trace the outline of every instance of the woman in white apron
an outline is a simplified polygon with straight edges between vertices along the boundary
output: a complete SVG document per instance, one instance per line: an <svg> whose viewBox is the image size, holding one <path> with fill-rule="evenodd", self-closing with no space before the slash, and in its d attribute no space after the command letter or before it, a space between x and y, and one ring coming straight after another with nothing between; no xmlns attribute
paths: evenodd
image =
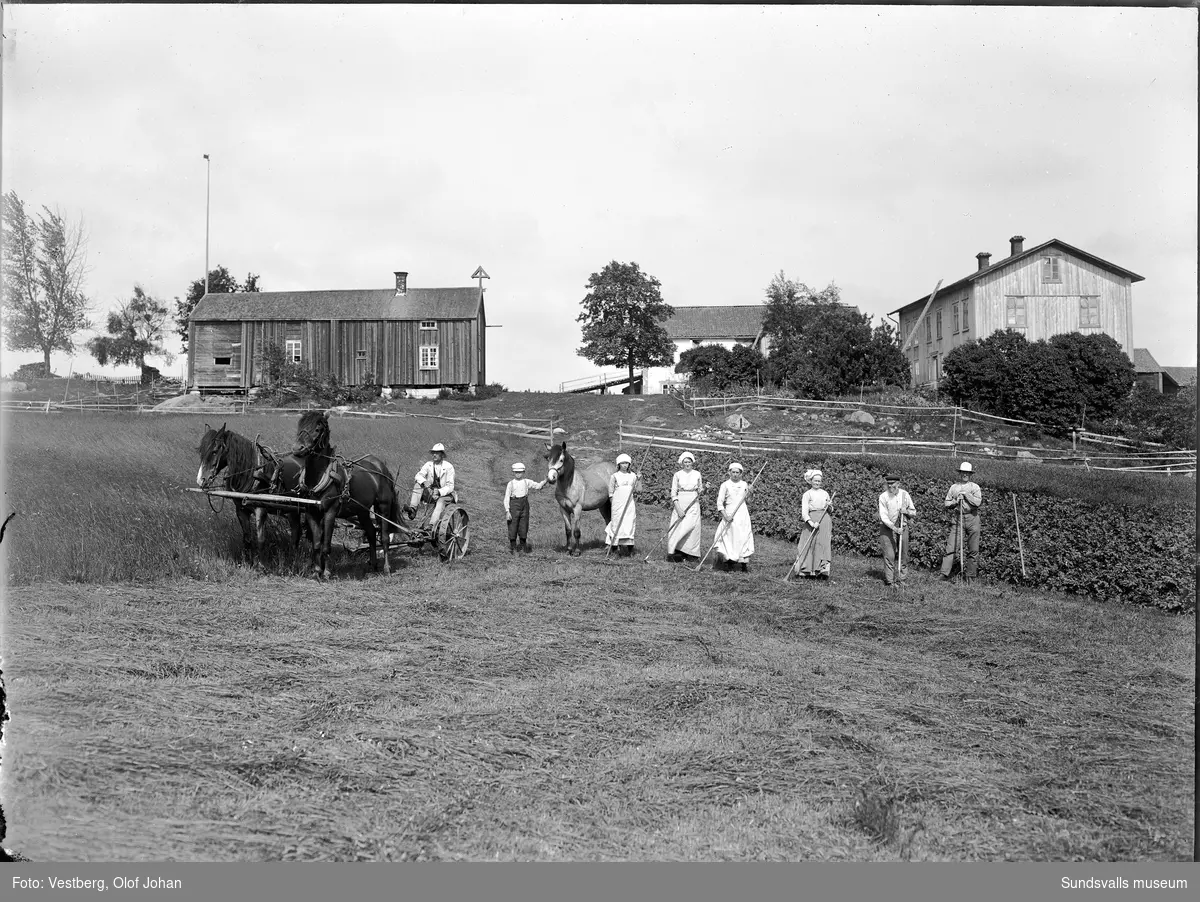
<svg viewBox="0 0 1200 902"><path fill-rule="evenodd" d="M720 519L717 529L719 536L717 547L718 557L717 567L729 571L737 569L747 573L749 558L754 554L754 546L751 517L745 502L751 493L751 488L743 479L743 466L735 461L729 465L729 478L720 486L717 502Z"/></svg>
<svg viewBox="0 0 1200 902"><path fill-rule="evenodd" d="M802 514L803 526L797 547L797 565L799 574L808 578L829 579L831 567L831 521L827 513L831 508L831 496L823 487L823 475L820 470L809 470L803 476L811 488L802 495Z"/></svg>
<svg viewBox="0 0 1200 902"><path fill-rule="evenodd" d="M691 452L684 451L677 460L682 468L674 474L671 489L672 512L668 528L667 550L668 560L676 562L686 559L698 559L701 554L701 520L699 502L700 495L703 490L703 482L700 472L694 469L695 458Z"/></svg>
<svg viewBox="0 0 1200 902"><path fill-rule="evenodd" d="M632 461L629 455L622 453L616 459L618 469L609 479L609 492L611 504L611 518L606 528L605 537L606 544L611 551L612 546L617 546L619 556L627 557L633 555L637 513L634 494L639 486L640 474L630 473Z"/></svg>

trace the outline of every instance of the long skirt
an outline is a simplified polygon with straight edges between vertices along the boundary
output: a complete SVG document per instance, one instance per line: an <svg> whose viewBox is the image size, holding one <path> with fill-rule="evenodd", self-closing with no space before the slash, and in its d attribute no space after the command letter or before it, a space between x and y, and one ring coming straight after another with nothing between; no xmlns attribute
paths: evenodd
<svg viewBox="0 0 1200 902"><path fill-rule="evenodd" d="M606 528L605 537L606 545L633 545L636 530L637 512L632 486L618 486L611 498L612 512L610 521Z"/></svg>
<svg viewBox="0 0 1200 902"><path fill-rule="evenodd" d="M819 523L815 531L805 522L797 547L798 554L802 554L798 563L798 571L801 575L810 576L821 574L829 574L831 565L831 519L827 516L823 516L823 511L814 510L811 517Z"/></svg>
<svg viewBox="0 0 1200 902"><path fill-rule="evenodd" d="M754 552L754 543L751 519L747 507L743 504L734 516L731 523L726 523L723 518L717 527L720 534L717 551L725 560L736 563L746 563Z"/></svg>
<svg viewBox="0 0 1200 902"><path fill-rule="evenodd" d="M667 554L680 553L696 557L701 556L701 520L699 503L693 503L699 493L680 491L677 506L684 508L686 512L681 521L676 510L676 505L672 505L672 512L668 529Z"/></svg>

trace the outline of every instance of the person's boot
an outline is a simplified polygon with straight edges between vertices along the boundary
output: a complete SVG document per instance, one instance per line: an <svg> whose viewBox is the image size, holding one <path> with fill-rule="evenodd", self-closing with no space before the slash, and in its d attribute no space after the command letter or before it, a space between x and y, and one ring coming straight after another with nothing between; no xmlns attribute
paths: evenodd
<svg viewBox="0 0 1200 902"><path fill-rule="evenodd" d="M748 567L748 563L743 561L740 565L740 571L745 573L749 573Z"/></svg>
<svg viewBox="0 0 1200 902"><path fill-rule="evenodd" d="M531 546L527 541L523 540L521 543L520 549L523 553L527 554L531 552Z"/></svg>
<svg viewBox="0 0 1200 902"><path fill-rule="evenodd" d="M516 540L510 540L510 555L514 555L516 551Z"/></svg>

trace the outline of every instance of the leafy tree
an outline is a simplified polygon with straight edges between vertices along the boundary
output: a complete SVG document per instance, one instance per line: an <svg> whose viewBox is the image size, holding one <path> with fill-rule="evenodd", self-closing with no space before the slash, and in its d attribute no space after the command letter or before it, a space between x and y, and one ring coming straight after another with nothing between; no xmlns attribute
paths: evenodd
<svg viewBox="0 0 1200 902"><path fill-rule="evenodd" d="M1175 394L1162 394L1157 389L1137 381L1132 389L1122 401L1113 417L1101 423L1101 431L1112 434L1119 434L1140 442L1152 442L1166 444L1182 449L1195 449L1197 445L1197 400L1195 383L1184 386Z"/></svg>
<svg viewBox="0 0 1200 902"><path fill-rule="evenodd" d="M1109 417L1117 411L1129 394L1135 381L1135 368L1116 340L1111 335L1071 332L1052 336L1048 342L1065 353L1074 378L1076 397L1080 408L1078 416L1101 420Z"/></svg>
<svg viewBox="0 0 1200 902"><path fill-rule="evenodd" d="M175 298L176 311L175 315L176 325L176 332L182 340L183 353L187 353L190 316L196 305L205 293L205 282L202 278L192 281L185 299ZM245 282L239 282L229 272L225 266L219 266L208 273L208 291L213 294L224 293L255 292L261 291L258 282L259 274L248 273Z"/></svg>
<svg viewBox="0 0 1200 902"><path fill-rule="evenodd" d="M2 196L3 243L5 250L3 269L3 316L5 343L12 351L42 351L44 374L50 375L50 354L57 350L73 354L76 348L74 335L90 326L87 316L90 303L83 290L86 262L87 238L82 225L67 222L61 214L46 207L36 216L27 215L23 203L14 191Z"/></svg>
<svg viewBox="0 0 1200 902"><path fill-rule="evenodd" d="M701 345L688 349L681 353L679 361L675 367L675 372L689 375L693 381L710 379L715 372L722 369L728 365L729 350L722 345Z"/></svg>
<svg viewBox="0 0 1200 902"><path fill-rule="evenodd" d="M147 356L162 356L169 361L174 357L164 348L165 328L169 313L163 302L146 293L141 285L134 285L134 296L121 304L119 308L109 314L107 324L108 335L91 339L86 346L101 367L111 362L115 364L137 364L142 374L142 382L148 381L149 369L144 361Z"/></svg>
<svg viewBox="0 0 1200 902"><path fill-rule="evenodd" d="M755 385L759 380L759 374L765 362L765 358L757 348L740 344L728 349L719 345L698 346L682 353L675 372L688 373L694 383L705 383L722 390L736 385Z"/></svg>
<svg viewBox="0 0 1200 902"><path fill-rule="evenodd" d="M674 364L675 347L661 323L672 315L674 309L662 300L659 280L642 272L637 263L620 263L614 260L600 272L591 274L587 283L588 293L581 302L583 310L576 320L583 323L582 336L583 344L576 353L601 366L627 366L632 390L635 368Z"/></svg>
<svg viewBox="0 0 1200 902"><path fill-rule="evenodd" d="M943 377L939 386L956 404L1000 416L1028 420L1052 426L1069 427L1078 415L1078 387L1070 356L1064 349L1044 340L1030 343L1022 333L1008 329L954 348L943 360Z"/></svg>
<svg viewBox="0 0 1200 902"><path fill-rule="evenodd" d="M789 280L781 270L768 286L763 328L770 337L770 352L764 372L769 381L808 397L821 398L853 392L862 384L883 382L901 385L908 383L909 366L899 347L895 330L885 323L872 329L870 315L841 304L839 288L832 283L817 293L802 283Z"/></svg>

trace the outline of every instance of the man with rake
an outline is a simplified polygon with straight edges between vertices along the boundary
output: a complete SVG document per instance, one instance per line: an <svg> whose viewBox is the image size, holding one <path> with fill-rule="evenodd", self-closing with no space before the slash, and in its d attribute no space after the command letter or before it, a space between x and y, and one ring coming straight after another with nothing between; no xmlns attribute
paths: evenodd
<svg viewBox="0 0 1200 902"><path fill-rule="evenodd" d="M972 465L965 461L959 467L958 482L951 485L944 503L945 509L957 509L957 515L950 525L941 569L942 579L947 582L951 579L956 555L959 559L959 566L962 577L968 582L976 578L979 558L980 530L979 508L982 502L980 487L972 481Z"/></svg>
<svg viewBox="0 0 1200 902"><path fill-rule="evenodd" d="M918 514L908 492L900 487L900 476L890 473L885 476L886 490L879 496L880 544L884 562L885 585L892 586L905 580L907 575L906 563L909 549L908 522Z"/></svg>

